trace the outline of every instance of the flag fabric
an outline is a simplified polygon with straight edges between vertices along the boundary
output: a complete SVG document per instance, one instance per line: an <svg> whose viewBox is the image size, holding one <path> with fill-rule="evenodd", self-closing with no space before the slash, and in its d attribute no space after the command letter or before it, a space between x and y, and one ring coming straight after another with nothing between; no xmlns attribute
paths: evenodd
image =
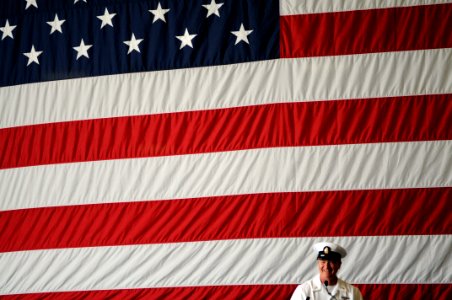
<svg viewBox="0 0 452 300"><path fill-rule="evenodd" d="M360 288L365 299L449 299L452 295L452 1L440 0L265 0L2 0L0 10L0 299L288 299L296 286L317 273L312 244L324 240L340 243L349 252L342 265L339 276Z"/></svg>

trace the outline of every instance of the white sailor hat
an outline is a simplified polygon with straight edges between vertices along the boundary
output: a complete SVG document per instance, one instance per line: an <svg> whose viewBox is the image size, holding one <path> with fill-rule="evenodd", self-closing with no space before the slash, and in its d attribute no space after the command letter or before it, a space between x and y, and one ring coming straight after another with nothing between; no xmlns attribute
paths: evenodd
<svg viewBox="0 0 452 300"><path fill-rule="evenodd" d="M325 260L338 261L345 257L347 253L345 249L339 245L333 243L327 242L319 242L321 243L317 243L313 246L314 252L315 250L318 254L317 259Z"/></svg>

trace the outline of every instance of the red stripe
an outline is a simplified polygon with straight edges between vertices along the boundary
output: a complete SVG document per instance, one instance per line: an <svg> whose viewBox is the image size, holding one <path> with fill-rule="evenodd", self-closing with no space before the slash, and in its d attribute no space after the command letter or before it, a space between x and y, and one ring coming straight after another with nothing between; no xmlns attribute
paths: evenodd
<svg viewBox="0 0 452 300"><path fill-rule="evenodd" d="M302 15L283 16L280 20L281 31L280 53L281 57L300 57L353 54L395 51L446 48L452 47L452 4L445 4L441 5L434 5L380 9L340 12Z"/></svg>
<svg viewBox="0 0 452 300"><path fill-rule="evenodd" d="M168 299L176 300L181 299L272 299L289 299L297 285L241 285L239 286L213 286L166 288L140 289L68 292L28 294L0 296L0 299L24 299L28 300L47 299L71 300L80 299ZM413 300L434 299L451 299L452 295L452 284L368 284L364 285L355 285L360 288L364 299L409 299Z"/></svg>
<svg viewBox="0 0 452 300"><path fill-rule="evenodd" d="M421 300L426 299L452 299L452 284L360 284L362 285L355 285L360 289L364 299L417 299Z"/></svg>
<svg viewBox="0 0 452 300"><path fill-rule="evenodd" d="M431 140L448 140L452 138L449 122L452 118L452 98L450 94L389 98L276 104L204 111L102 119L46 124L0 129L0 165L1 169L36 165L87 161L199 153L270 147L343 144Z"/></svg>
<svg viewBox="0 0 452 300"><path fill-rule="evenodd" d="M428 189L381 190L357 191L339 191L295 193L260 194L177 200L43 208L0 212L0 252L39 249L120 245L249 238L336 236L400 235L427 234L450 234L452 226L449 207L452 196L452 188L434 188Z"/></svg>

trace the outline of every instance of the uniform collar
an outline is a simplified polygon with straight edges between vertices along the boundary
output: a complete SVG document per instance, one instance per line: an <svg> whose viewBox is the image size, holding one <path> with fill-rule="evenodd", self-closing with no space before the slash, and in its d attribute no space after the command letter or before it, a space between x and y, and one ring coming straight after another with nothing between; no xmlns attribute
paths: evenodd
<svg viewBox="0 0 452 300"><path fill-rule="evenodd" d="M345 282L339 278L338 278L336 286L331 291L331 292L334 291L334 294L337 294L337 292L340 292L340 294L344 294L347 293L347 287ZM314 278L313 283L313 291L319 291L324 288L322 282L321 284L320 275L318 275Z"/></svg>

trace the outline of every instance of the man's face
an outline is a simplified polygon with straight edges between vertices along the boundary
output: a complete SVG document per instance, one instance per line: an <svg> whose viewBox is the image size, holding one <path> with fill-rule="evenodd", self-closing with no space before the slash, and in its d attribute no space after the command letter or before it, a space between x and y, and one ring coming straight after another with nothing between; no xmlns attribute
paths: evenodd
<svg viewBox="0 0 452 300"><path fill-rule="evenodd" d="M336 277L339 269L341 265L341 261L318 260L318 265L319 271L322 276L323 277L327 278Z"/></svg>

